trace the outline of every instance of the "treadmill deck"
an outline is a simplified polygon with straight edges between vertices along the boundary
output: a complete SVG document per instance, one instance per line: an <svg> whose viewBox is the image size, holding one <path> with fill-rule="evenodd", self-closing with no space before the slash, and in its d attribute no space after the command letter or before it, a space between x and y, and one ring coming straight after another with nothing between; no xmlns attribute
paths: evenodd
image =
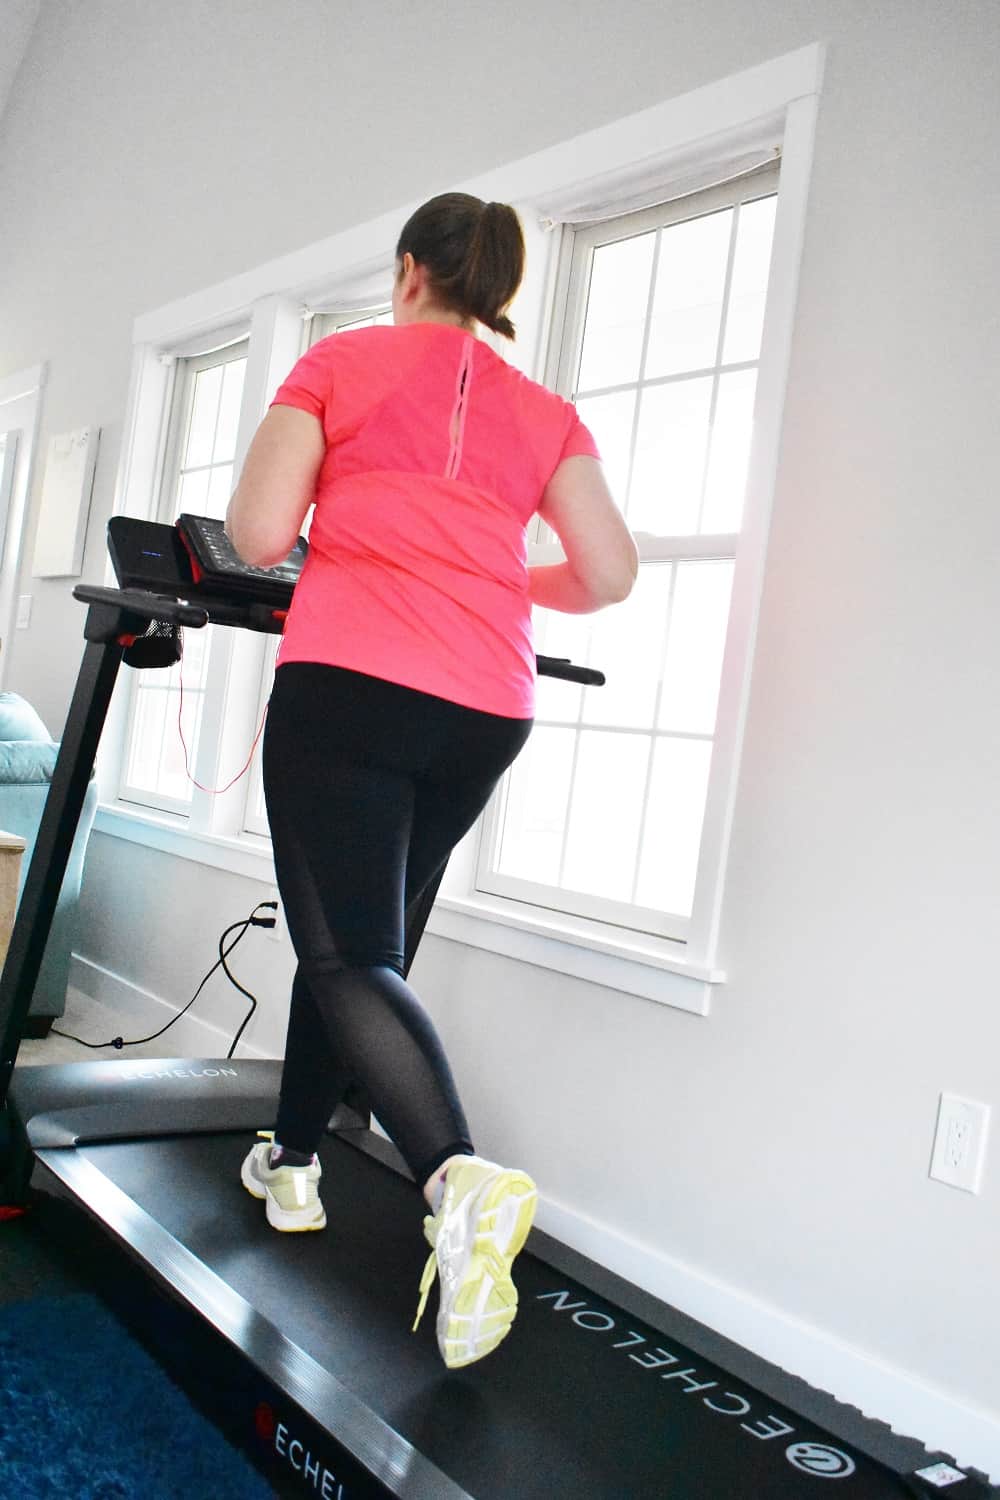
<svg viewBox="0 0 1000 1500"><path fill-rule="evenodd" d="M521 1307L511 1335L492 1356L459 1371L446 1371L436 1350L434 1293L417 1334L410 1333L427 1249L421 1230L424 1205L415 1185L342 1138L328 1137L321 1148L326 1231L279 1235L267 1225L262 1204L242 1189L238 1169L253 1138L241 1131L39 1151L38 1159L170 1287L238 1347L249 1361L384 1484L387 1493L404 1497L545 1500L574 1496L594 1500L736 1500L787 1500L826 1494L824 1483L837 1478L837 1494L860 1500L935 1492L895 1473L733 1373L692 1351L670 1332L670 1310L642 1294L643 1319L531 1252L552 1243L536 1232L514 1267ZM990 1493L971 1477L951 1492L965 1497ZM911 1460L932 1461L918 1445L895 1438Z"/></svg>

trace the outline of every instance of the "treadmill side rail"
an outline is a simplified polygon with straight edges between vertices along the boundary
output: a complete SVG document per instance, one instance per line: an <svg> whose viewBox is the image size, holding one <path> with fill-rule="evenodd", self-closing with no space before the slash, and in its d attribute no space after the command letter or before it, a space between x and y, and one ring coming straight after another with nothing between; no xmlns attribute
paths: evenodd
<svg viewBox="0 0 1000 1500"><path fill-rule="evenodd" d="M37 1160L129 1251L138 1256L163 1286L197 1312L255 1368L333 1438L360 1468L399 1500L474 1500L466 1491L414 1447L351 1390L284 1334L78 1151L38 1151Z"/></svg>
<svg viewBox="0 0 1000 1500"><path fill-rule="evenodd" d="M282 1064L278 1059L116 1058L77 1063L16 1068L10 1086L10 1101L32 1150L63 1149L86 1143L147 1139L180 1134L252 1133L272 1126L277 1110ZM339 1131L366 1129L369 1117L346 1101L336 1112L328 1127Z"/></svg>

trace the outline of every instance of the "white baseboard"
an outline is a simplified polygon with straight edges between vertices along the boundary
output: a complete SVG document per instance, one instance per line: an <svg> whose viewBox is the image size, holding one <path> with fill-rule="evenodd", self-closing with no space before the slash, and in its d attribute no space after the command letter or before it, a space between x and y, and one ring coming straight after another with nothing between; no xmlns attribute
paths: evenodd
<svg viewBox="0 0 1000 1500"><path fill-rule="evenodd" d="M134 1018L134 1029L155 1031L178 1013L179 1007L82 956L74 953L71 958L70 987L120 1013L122 1017ZM188 1012L163 1038L164 1057L225 1057L232 1042L232 1035L196 1014ZM264 1058L270 1055L240 1039L239 1056L250 1058Z"/></svg>
<svg viewBox="0 0 1000 1500"><path fill-rule="evenodd" d="M754 1354L924 1445L947 1453L961 1466L979 1469L1000 1484L1000 1415L975 1407L843 1341L830 1332L801 1321L648 1246L629 1239L580 1212L543 1195L538 1212L538 1226L563 1243ZM74 953L71 972L71 985L125 1015L137 1015L144 1024L153 1017L163 1024L178 1007ZM232 1037L199 1016L188 1015L178 1022L164 1056L224 1057ZM267 1055L241 1042L241 1055L255 1057Z"/></svg>
<svg viewBox="0 0 1000 1500"><path fill-rule="evenodd" d="M959 1466L981 1470L995 1483L1000 1482L1000 1415L975 1407L837 1338L833 1333L801 1321L648 1246L632 1241L577 1211L542 1196L536 1223L548 1234L745 1349L893 1429L899 1435L915 1438L930 1450L947 1452Z"/></svg>

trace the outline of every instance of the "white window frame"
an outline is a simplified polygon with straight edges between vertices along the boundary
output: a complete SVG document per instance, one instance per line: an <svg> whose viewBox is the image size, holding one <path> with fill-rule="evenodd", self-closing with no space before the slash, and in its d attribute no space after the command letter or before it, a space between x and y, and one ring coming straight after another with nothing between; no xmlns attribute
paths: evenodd
<svg viewBox="0 0 1000 1500"><path fill-rule="evenodd" d="M164 468L159 505L160 518L171 523L179 509L179 493L182 469L181 455L191 416L196 378L199 373L246 357L249 350L249 338L245 336L228 342L222 347L201 353L177 358L174 365L174 380L171 393L171 410L168 420L168 436L164 460Z"/></svg>
<svg viewBox="0 0 1000 1500"><path fill-rule="evenodd" d="M212 747L205 734L214 716L209 704L219 688L218 656L226 654L219 630L213 636L206 667L205 688L205 710L196 744L188 746L190 776L193 780L190 801L172 797L163 792L129 784L128 773L138 697L139 674L130 671L123 674L128 703L125 711L127 724L122 756L118 800L132 808L150 810L192 822L194 827L210 828L213 820L210 795L193 783L208 785L202 774L203 764L208 765ZM158 487L155 520L171 525L178 511L182 469L181 458L191 416L196 378L201 372L248 356L248 340L244 334L202 352L169 357L170 380L165 395L165 440ZM157 669L163 673L163 689L167 688L165 669ZM178 666L183 682L184 658Z"/></svg>
<svg viewBox="0 0 1000 1500"><path fill-rule="evenodd" d="M777 164L770 164L727 185L714 186L671 203L603 220L599 224L564 228L557 279L557 298L547 365L547 383L572 400L594 252L600 247L777 195L779 185ZM495 856L503 826L506 780L482 821L476 866L475 891L569 916L581 915L610 928L660 937L681 946L676 950L680 955L698 929L700 906L718 878L713 854L702 838L694 907L691 917L645 910L639 905L531 882L522 876L507 876L496 867ZM677 536L636 533L641 565L716 560L735 563L739 534L705 533ZM739 215L732 226L718 339L718 364L705 374L744 367L739 364L728 366L723 359L729 294ZM553 534L539 521L535 541L528 550L531 563L557 562L563 555ZM712 776L725 775L728 748L714 731L703 737L712 743ZM733 722L721 701L718 712L724 723ZM691 379L694 372L686 372L668 379ZM591 664L614 671L612 664L598 661ZM663 382L639 383L642 391ZM757 359L744 363L758 369ZM653 296L654 271L649 292Z"/></svg>
<svg viewBox="0 0 1000 1500"><path fill-rule="evenodd" d="M302 353L324 338L372 317L381 315L388 310L389 302L383 301L369 308L346 311L326 311L315 309L303 314ZM262 801L262 762L260 754L256 752L248 778L241 832L263 839L269 839L269 830L266 818L258 809ZM257 703L258 726L262 723L267 707L273 675L273 663L279 643L276 637L266 639L261 652L261 669ZM311 509L302 530L307 537L312 514Z"/></svg>
<svg viewBox="0 0 1000 1500"><path fill-rule="evenodd" d="M717 955L722 898L778 454L825 48L818 42L568 140L456 186L487 200L511 201L520 211L528 243L528 274L514 310L519 340L507 356L533 378L542 379L553 313L558 241L551 224L569 223L581 203L610 211L638 208L725 179L733 162L762 151L781 152L781 185L772 254L772 283L761 353L754 442L732 600L718 733L729 749L706 809L704 839L715 852L713 874L684 952L661 940L622 934L585 919L566 921L549 912L475 894L473 835L456 850L426 930L441 937L483 948L648 999L707 1015L712 987L726 978ZM301 351L304 319L317 307L366 308L388 296L398 227L421 202L419 198L379 217L138 318L134 328L134 356L114 511L153 517L167 375L162 361L238 322L250 329L250 347L236 459L237 472L269 400ZM103 831L270 882L274 869L267 840L242 833L242 786L215 800L210 823L178 829L168 816L139 815L113 802L122 740L120 709L116 701L98 767L105 799L97 820ZM253 736L261 644L246 632L229 632L232 642L225 677L243 703L240 714L218 704L211 768L199 766L199 778L213 785L236 769ZM253 672L242 661L248 650L257 656Z"/></svg>
<svg viewBox="0 0 1000 1500"><path fill-rule="evenodd" d="M0 379L0 430L7 438L0 464L0 621L0 689L6 687L14 654L12 637L17 613L19 581L41 420L42 395L47 378L47 366L40 364Z"/></svg>

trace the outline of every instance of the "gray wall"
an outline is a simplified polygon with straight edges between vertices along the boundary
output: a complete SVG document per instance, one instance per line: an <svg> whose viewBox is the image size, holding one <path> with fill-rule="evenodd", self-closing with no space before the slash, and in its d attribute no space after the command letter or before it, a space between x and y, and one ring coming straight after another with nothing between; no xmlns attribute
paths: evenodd
<svg viewBox="0 0 1000 1500"><path fill-rule="evenodd" d="M932 1184L926 1175L940 1089L996 1103L1000 1024L994 961L1000 711L995 684L1000 536L995 259L999 11L993 1L822 0L536 3L469 3L143 5L47 0L0 130L0 199L4 212L0 374L48 359L45 433L96 422L104 431L85 573L99 580L118 455L134 316L408 200L816 39L830 41L760 634L724 919L723 962L731 976L707 1021L429 938L417 980L442 1028L484 1150L525 1159L555 1199L1000 1418L996 1278L1000 1257L1000 1161L995 1150L978 1198ZM155 992L178 975L176 935L156 927L163 901L191 933L177 995L209 965L219 929L263 894L259 886L96 836L86 878L87 956ZM32 628L15 637L13 679L58 729L74 675L81 620L66 583L23 582L36 596ZM288 955L257 941L265 1007L254 1044L280 1048Z"/></svg>

